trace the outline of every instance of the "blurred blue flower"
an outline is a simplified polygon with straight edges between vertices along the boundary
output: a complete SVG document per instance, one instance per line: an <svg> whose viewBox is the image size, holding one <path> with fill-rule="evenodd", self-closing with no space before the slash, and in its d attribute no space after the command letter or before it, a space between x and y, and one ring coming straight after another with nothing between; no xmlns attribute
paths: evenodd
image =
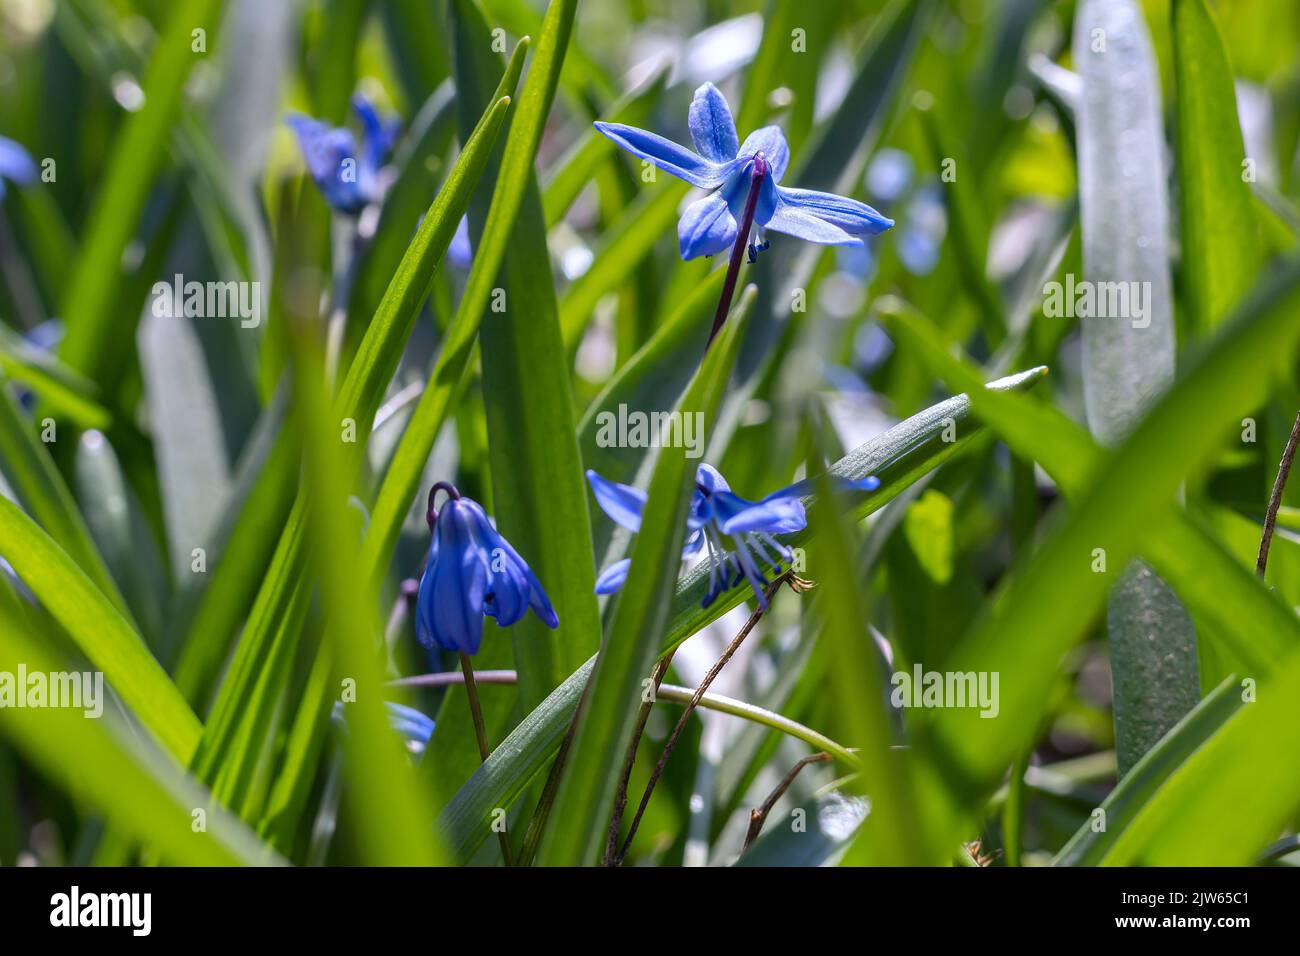
<svg viewBox="0 0 1300 956"><path fill-rule="evenodd" d="M750 258L765 247L759 226L821 244L838 245L860 244L859 236L880 234L894 223L864 203L830 193L779 186L790 161L789 148L780 127L770 126L756 130L740 144L731 112L722 94L709 82L696 89L689 113L689 126L695 152L651 132L620 124L595 122L596 128L622 148L710 194L688 206L679 222L679 247L683 260L722 252L734 243L749 192L756 156L761 153L770 168L759 193L750 240Z"/></svg>
<svg viewBox="0 0 1300 956"><path fill-rule="evenodd" d="M700 463L687 518L688 537L682 552L683 561L707 547L711 586L700 604L706 608L722 593L748 579L761 609L768 607L764 590L769 583L760 564L760 560L779 575L782 563L792 561L792 551L771 536L799 531L806 526L806 513L801 499L815 491L816 482L810 479L794 483L755 502L736 496L720 473L710 465ZM633 532L639 531L647 493L630 486L609 481L590 469L586 473L598 504L613 521ZM616 592L625 582L631 559L624 559L612 565L599 575L595 592L602 594ZM875 476L856 481L832 476L833 485L845 490L872 491L880 485ZM734 548L727 547L728 538Z"/></svg>
<svg viewBox="0 0 1300 956"><path fill-rule="evenodd" d="M365 206L382 199L379 173L388 158L400 129L400 121L384 121L366 97L356 94L351 103L362 124L362 143L359 151L352 131L346 127L334 128L316 119L299 114L290 114L285 121L295 132L309 172L329 204L338 211L347 214L358 214Z"/></svg>
<svg viewBox="0 0 1300 956"><path fill-rule="evenodd" d="M538 579L512 546L494 529L481 505L460 495L453 486L440 482L430 491L428 517L433 539L419 587L416 612L417 639L428 649L436 648L473 655L481 644L484 615L495 618L499 627L508 627L521 619L529 607L550 629L558 627L558 618ZM434 495L441 489L449 495L440 512L433 509Z"/></svg>
<svg viewBox="0 0 1300 956"><path fill-rule="evenodd" d="M907 204L906 225L899 235L896 246L899 259L908 270L919 277L930 274L938 264L942 243L947 231L947 215L943 195L939 187L932 183L918 189Z"/></svg>
<svg viewBox="0 0 1300 956"><path fill-rule="evenodd" d="M393 702L384 702L390 726L406 742L409 749L418 754L422 754L427 745L435 726L435 722L422 712L406 705ZM332 719L342 730L347 731L345 710L343 702L335 702L332 712Z"/></svg>
<svg viewBox="0 0 1300 956"><path fill-rule="evenodd" d="M21 144L0 135L0 201L5 197L5 179L21 186L29 185L38 179L38 167L28 152Z"/></svg>
<svg viewBox="0 0 1300 956"><path fill-rule="evenodd" d="M467 271L472 267L473 253L472 243L469 231L469 224L467 216L462 216L448 249L447 256L449 262L456 268L462 271Z"/></svg>
<svg viewBox="0 0 1300 956"><path fill-rule="evenodd" d="M909 186L913 173L913 162L908 154L898 149L886 148L880 150L873 159L868 168L865 179L865 185L875 200L887 204L898 200Z"/></svg>

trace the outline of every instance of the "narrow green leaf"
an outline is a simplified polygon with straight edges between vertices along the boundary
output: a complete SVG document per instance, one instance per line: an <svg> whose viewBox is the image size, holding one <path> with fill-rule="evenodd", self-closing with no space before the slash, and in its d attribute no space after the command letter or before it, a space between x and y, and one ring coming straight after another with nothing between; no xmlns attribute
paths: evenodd
<svg viewBox="0 0 1300 956"><path fill-rule="evenodd" d="M53 540L9 500L0 497L0 550L19 576L111 684L128 708L173 756L182 761L188 760L198 741L201 728L199 722L132 626Z"/></svg>
<svg viewBox="0 0 1300 956"><path fill-rule="evenodd" d="M128 117L114 142L78 256L74 258L63 315L68 329L58 351L66 364L97 380L109 350L105 347L113 338L129 339L139 313L114 309L123 272L120 261L137 227L153 182L167 152L168 139L180 108L188 74L201 57L191 50L193 29L210 29L220 6L215 0L184 0L174 5L142 80L145 107Z"/></svg>
<svg viewBox="0 0 1300 956"><path fill-rule="evenodd" d="M641 696L641 686L656 658L678 569L696 464L684 448L660 448L651 480L640 533L634 539L627 582L616 597L607 634L601 645L551 819L539 852L539 863L553 865L592 865L604 844L622 757L627 751ZM676 408L684 415L697 414L707 427L714 421L738 353L744 310L752 305L753 291L748 292L704 359L697 374Z"/></svg>
<svg viewBox="0 0 1300 956"><path fill-rule="evenodd" d="M1204 332L1227 316L1242 294L1248 290L1260 266L1258 230L1237 109L1234 79L1215 19L1205 0L1175 0L1172 7L1172 29L1176 90L1176 124L1181 234L1182 269L1195 326Z"/></svg>
<svg viewBox="0 0 1300 956"><path fill-rule="evenodd" d="M1163 130L1158 72L1141 9L1135 0L1084 0L1075 16L1073 49L1083 85L1077 113L1079 185L1085 277L1102 307L1080 318L1084 335L1084 391L1090 430L1104 444L1117 444L1174 377L1175 352ZM1121 775L1199 700L1200 683L1194 626L1173 591L1147 567L1137 562L1114 584L1107 613L1118 759ZM1127 291L1128 306L1111 315L1111 287Z"/></svg>
<svg viewBox="0 0 1300 956"><path fill-rule="evenodd" d="M1142 420L1131 437L1110 456L1088 492L1031 556L1019 562L990 612L957 647L948 669L1000 672L1003 720L989 721L953 709L923 713L923 746L935 757L929 764L935 777L922 800L939 802L925 809L930 819L939 820L955 843L978 802L975 793L990 791L1026 744L1044 706L1062 654L1079 637L1101 605L1108 587L1108 575L1093 572L1094 549L1103 548L1111 572L1148 544L1148 518L1174 496L1181 482L1204 466L1219 447L1219 439L1264 398L1272 374L1293 356L1300 329L1291 319L1300 300L1300 264L1290 263L1257 288L1175 387Z"/></svg>
<svg viewBox="0 0 1300 956"><path fill-rule="evenodd" d="M1053 860L1054 866L1094 866L1100 863L1152 797L1177 769L1205 744L1242 705L1240 687L1230 678L1203 700L1188 714L1154 747L1141 758L1102 803L1104 828L1098 829L1091 817L1064 846Z"/></svg>

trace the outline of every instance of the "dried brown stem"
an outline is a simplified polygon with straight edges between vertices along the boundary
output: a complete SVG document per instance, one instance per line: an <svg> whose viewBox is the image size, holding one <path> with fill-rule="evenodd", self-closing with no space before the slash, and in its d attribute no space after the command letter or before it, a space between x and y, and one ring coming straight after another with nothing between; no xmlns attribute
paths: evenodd
<svg viewBox="0 0 1300 956"><path fill-rule="evenodd" d="M820 752L806 757L798 761L761 805L760 807L751 811L750 823L742 850L743 855L760 834L766 818L775 805L786 793L803 768L811 764L832 760L831 754L825 752Z"/></svg>
<svg viewBox="0 0 1300 956"><path fill-rule="evenodd" d="M1256 563L1256 572L1259 577L1264 577L1266 569L1268 556L1284 489L1296 455L1297 445L1300 441L1300 414L1298 414L1287 441L1272 490L1264 522L1263 530Z"/></svg>

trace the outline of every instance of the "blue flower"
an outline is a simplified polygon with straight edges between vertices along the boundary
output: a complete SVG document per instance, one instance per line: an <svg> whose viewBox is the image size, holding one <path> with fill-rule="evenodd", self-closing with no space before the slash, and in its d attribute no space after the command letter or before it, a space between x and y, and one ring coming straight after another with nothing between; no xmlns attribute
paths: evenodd
<svg viewBox="0 0 1300 956"><path fill-rule="evenodd" d="M385 706L390 727L404 740L409 750L416 755L422 755L435 727L434 721L419 710L396 702L386 701ZM344 706L341 701L335 703L332 710L332 719L341 730L348 731Z"/></svg>
<svg viewBox="0 0 1300 956"><path fill-rule="evenodd" d="M352 215L360 212L366 205L377 202L383 197L379 172L387 160L400 129L400 122L383 120L368 99L359 94L353 97L352 106L362 124L361 148L358 152L353 132L346 127L334 128L318 120L299 114L290 114L285 121L295 132L309 172L329 204L339 212Z"/></svg>
<svg viewBox="0 0 1300 956"><path fill-rule="evenodd" d="M33 183L38 177L38 168L30 155L22 145L0 135L0 201L5 197L5 179L24 186Z"/></svg>
<svg viewBox="0 0 1300 956"><path fill-rule="evenodd" d="M688 537L681 556L684 561L706 547L711 584L700 605L707 608L719 595L747 579L761 608L766 609L765 587L770 583L762 570L762 563L780 575L783 563L792 562L792 552L772 536L800 531L807 525L802 498L815 491L816 481L804 479L754 502L733 494L724 478L711 465L700 464L696 474L696 487L690 503L687 521ZM598 504L617 524L634 532L639 531L647 495L643 490L604 479L593 470L586 472ZM630 558L613 564L599 575L595 592L602 594L616 592L625 581L630 565ZM834 486L847 490L872 491L880 485L874 476L857 481L832 477Z"/></svg>
<svg viewBox="0 0 1300 956"><path fill-rule="evenodd" d="M501 628L519 621L529 608L551 629L558 627L558 619L546 594L526 562L494 528L480 505L462 496L449 484L440 482L430 491L428 517L433 539L419 587L416 612L417 637L423 646L473 655L478 651L481 642L484 616L494 617ZM450 495L440 511L433 510L433 499L438 490L444 490Z"/></svg>
<svg viewBox="0 0 1300 956"><path fill-rule="evenodd" d="M731 112L722 94L709 82L696 89L689 113L689 128L696 151L692 151L654 133L621 124L595 122L597 129L624 149L710 194L688 206L679 223L679 246L683 260L718 253L734 244L751 183L756 156L761 153L770 169L761 186L754 218L754 225L822 244L860 245L859 236L880 234L894 223L864 203L830 193L779 186L790 161L789 148L780 127L769 126L756 130L740 144ZM766 246L757 227L750 236L750 258Z"/></svg>

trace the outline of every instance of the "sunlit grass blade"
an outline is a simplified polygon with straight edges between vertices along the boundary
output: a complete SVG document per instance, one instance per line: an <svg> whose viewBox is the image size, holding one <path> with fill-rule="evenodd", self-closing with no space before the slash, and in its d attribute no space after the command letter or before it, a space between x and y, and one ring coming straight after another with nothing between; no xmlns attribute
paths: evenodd
<svg viewBox="0 0 1300 956"><path fill-rule="evenodd" d="M1149 514L1173 497L1182 480L1201 469L1217 449L1220 437L1263 398L1271 374L1293 353L1300 330L1289 318L1300 299L1300 265L1292 263L1256 289L1190 370L1141 422L1064 522L1059 523L1030 558L1020 562L985 616L952 653L949 669L1000 672L1002 720L982 720L969 712L931 711L924 713L924 747L931 755L932 785L924 796L927 811L956 842L973 806L968 801L986 787L989 792L1026 743L1042 710L1062 654L1076 640L1103 602L1111 574L1094 573L1095 549L1102 549L1112 574L1143 546Z"/></svg>
<svg viewBox="0 0 1300 956"><path fill-rule="evenodd" d="M181 765L136 736L115 714L106 711L102 719L87 719L77 708L0 708L0 731L49 777L88 808L93 808L123 833L129 835L170 864L194 866L267 865L284 862L220 806L213 805L210 795L185 775ZM0 609L0 667L12 673L21 662L30 672L57 672L66 670L28 630L26 625ZM202 827L196 826L196 811L202 813ZM113 705L100 699L109 711Z"/></svg>
<svg viewBox="0 0 1300 956"><path fill-rule="evenodd" d="M1215 19L1205 0L1175 0L1172 6L1172 31L1176 88L1175 111L1181 232L1182 270L1195 327L1204 332L1227 316L1231 308L1249 287L1260 266L1258 229L1238 114L1233 75Z"/></svg>
<svg viewBox="0 0 1300 956"><path fill-rule="evenodd" d="M173 756L182 761L188 760L198 741L201 728L199 722L133 627L47 534L11 502L0 497L0 549L19 576L113 686L128 708Z"/></svg>
<svg viewBox="0 0 1300 956"><path fill-rule="evenodd" d="M554 865L592 865L604 846L622 757L632 736L641 686L659 652L659 643L678 569L685 532L684 520L695 477L696 464L682 448L661 447L651 479L640 533L634 539L627 582L616 597L607 634L602 641L551 818L551 827L541 842L539 863ZM714 343L677 407L682 414L700 414L707 427L716 417L738 353L745 304L744 300Z"/></svg>

